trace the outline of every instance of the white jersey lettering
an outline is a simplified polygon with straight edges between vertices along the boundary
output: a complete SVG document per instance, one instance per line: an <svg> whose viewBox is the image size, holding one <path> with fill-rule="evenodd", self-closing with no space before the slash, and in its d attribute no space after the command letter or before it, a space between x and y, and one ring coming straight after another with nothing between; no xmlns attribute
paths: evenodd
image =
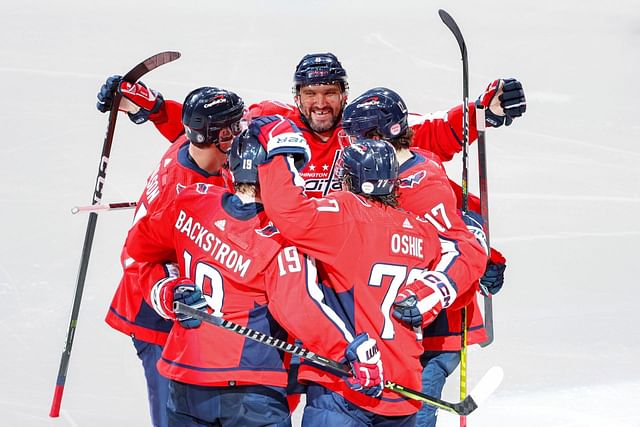
<svg viewBox="0 0 640 427"><path fill-rule="evenodd" d="M204 251L210 254L214 260L232 272L237 273L242 277L245 276L252 261L251 259L246 259L228 244L222 241L212 232L181 210L176 220L175 228L185 235Z"/></svg>
<svg viewBox="0 0 640 427"><path fill-rule="evenodd" d="M424 258L423 251L424 241L422 238L415 236L400 234L393 234L391 238L391 249L392 253L410 256L420 259Z"/></svg>

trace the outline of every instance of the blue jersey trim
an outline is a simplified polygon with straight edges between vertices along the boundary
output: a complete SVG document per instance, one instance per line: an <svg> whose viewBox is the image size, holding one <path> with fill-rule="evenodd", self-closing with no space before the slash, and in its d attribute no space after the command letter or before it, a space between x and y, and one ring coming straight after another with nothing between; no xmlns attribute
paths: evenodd
<svg viewBox="0 0 640 427"><path fill-rule="evenodd" d="M417 165L426 161L426 158L420 154L411 151L412 155L412 157L408 160L403 163L399 168L399 172L400 174L404 172Z"/></svg>
<svg viewBox="0 0 640 427"><path fill-rule="evenodd" d="M237 195L230 193L225 193L222 197L222 206L226 213L238 220L248 220L253 218L263 211L265 210L262 204L257 202L249 203L243 203Z"/></svg>

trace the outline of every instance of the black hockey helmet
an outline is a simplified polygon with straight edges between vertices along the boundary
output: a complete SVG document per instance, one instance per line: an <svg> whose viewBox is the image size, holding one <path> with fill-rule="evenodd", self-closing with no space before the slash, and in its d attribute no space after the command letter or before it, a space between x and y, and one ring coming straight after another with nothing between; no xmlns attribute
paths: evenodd
<svg viewBox="0 0 640 427"><path fill-rule="evenodd" d="M254 133L253 135L250 129L245 129L241 134L235 137L228 153L228 161L229 169L232 175L234 183L239 183L258 184L258 166L266 161L266 152Z"/></svg>
<svg viewBox="0 0 640 427"><path fill-rule="evenodd" d="M346 106L343 112L343 119L342 124L343 128L348 135L360 138L364 138L369 131L376 131L387 139L392 139L402 134L408 127L408 111L406 105L400 96L392 90L382 87L376 87L365 92L356 98Z"/></svg>
<svg viewBox="0 0 640 427"><path fill-rule="evenodd" d="M305 55L298 64L295 71L293 81L293 88L294 94L298 94L301 87L311 85L339 84L343 92L348 91L347 73L335 55L331 53L314 53Z"/></svg>
<svg viewBox="0 0 640 427"><path fill-rule="evenodd" d="M242 131L242 121L245 110L244 102L238 95L230 91L214 87L201 87L190 92L185 99L182 110L182 122L185 127L187 139L197 145L219 144L220 130L229 127L235 136Z"/></svg>
<svg viewBox="0 0 640 427"><path fill-rule="evenodd" d="M387 142L383 140L360 139L345 148L342 154L340 175L343 179L348 177L349 191L359 194L383 196L393 193L399 173L399 167L394 148Z"/></svg>

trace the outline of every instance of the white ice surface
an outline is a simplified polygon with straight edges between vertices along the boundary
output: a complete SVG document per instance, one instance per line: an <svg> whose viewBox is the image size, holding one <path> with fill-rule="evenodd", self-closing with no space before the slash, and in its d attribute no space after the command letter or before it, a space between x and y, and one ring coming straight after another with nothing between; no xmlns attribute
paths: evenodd
<svg viewBox="0 0 640 427"><path fill-rule="evenodd" d="M96 91L109 74L123 73L140 60L162 50L180 50L184 57L149 74L144 80L170 98L181 100L189 90L206 84L233 89L250 102L270 98L289 102L291 77L295 64L306 52L331 51L338 55L349 72L353 97L378 84L399 91L413 112L445 110L461 100L461 64L456 42L437 16L437 8L447 9L459 23L469 48L470 95L475 98L493 78L516 76L525 84L529 111L511 127L487 131L492 242L509 257L508 282L494 302L496 341L491 347L469 351L469 388L493 364L504 366L506 377L498 391L469 418L469 426L640 427L640 349L636 309L639 292L640 125L637 118L640 29L640 4L634 0L591 1L557 0L454 2L356 0L256 1L137 1L24 0L3 3L0 18L0 125L3 137L0 149L0 344L0 425L11 427L68 426L148 426L144 376L128 338L108 328L103 319L119 277L119 252L132 211L100 214L60 417L50 420L48 414L68 322L87 217L70 213L71 207L90 203L107 119L94 108ZM167 145L150 126L136 126L120 116L104 191L105 202L136 200L145 179ZM457 378L451 378L443 398L457 401ZM470 172L472 191L478 185L474 147ZM457 419L442 413L440 426L457 426ZM460 159L447 165L452 176L459 178Z"/></svg>

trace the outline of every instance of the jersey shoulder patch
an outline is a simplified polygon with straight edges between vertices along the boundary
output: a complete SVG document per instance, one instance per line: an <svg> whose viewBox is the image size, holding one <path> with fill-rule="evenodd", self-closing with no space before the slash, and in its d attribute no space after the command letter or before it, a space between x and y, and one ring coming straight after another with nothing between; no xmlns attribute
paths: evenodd
<svg viewBox="0 0 640 427"><path fill-rule="evenodd" d="M399 186L401 188L413 188L418 185L426 178L427 174L425 170L420 170L410 175L400 179Z"/></svg>

